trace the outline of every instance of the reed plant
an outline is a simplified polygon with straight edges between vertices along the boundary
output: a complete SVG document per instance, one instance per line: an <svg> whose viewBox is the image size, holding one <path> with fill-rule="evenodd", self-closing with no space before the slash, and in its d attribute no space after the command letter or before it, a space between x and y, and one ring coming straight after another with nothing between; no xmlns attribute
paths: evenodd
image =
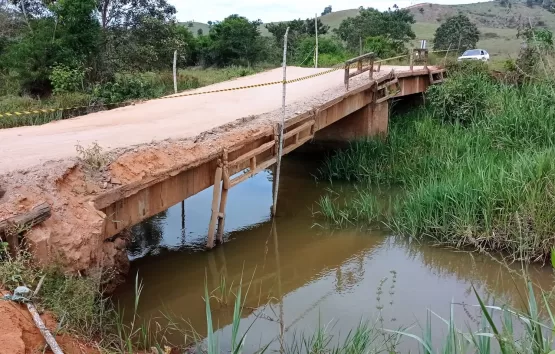
<svg viewBox="0 0 555 354"><path fill-rule="evenodd" d="M347 149L338 152L324 163L320 171L323 178L345 180L358 183L360 193L342 205L324 197L320 202L322 213L333 223L343 226L353 223L371 224L379 220L398 233L419 237L430 237L439 242L457 246L471 246L487 250L506 251L513 259L530 260L544 260L550 253L555 234L554 218L555 146L555 85L552 81L530 82L518 87L505 85L488 79L483 83L488 94L484 95L484 88L474 89L483 73L479 72L476 76L459 74L449 80L444 88L433 88L429 94L427 105L405 115L394 117L387 140L373 139L353 142ZM393 198L388 208L376 206L368 191L375 185L399 187L402 192ZM480 105L478 110L466 107L473 102ZM461 110L454 116L458 106ZM467 92L456 93L461 89Z"/></svg>

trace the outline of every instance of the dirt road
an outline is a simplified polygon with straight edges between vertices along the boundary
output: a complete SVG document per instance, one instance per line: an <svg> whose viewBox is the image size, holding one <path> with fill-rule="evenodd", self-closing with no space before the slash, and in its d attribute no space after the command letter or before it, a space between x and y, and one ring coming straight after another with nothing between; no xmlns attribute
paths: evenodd
<svg viewBox="0 0 555 354"><path fill-rule="evenodd" d="M125 107L43 125L0 130L0 174L16 170L23 170L50 160L58 160L76 156L75 144L88 146L95 141L106 150L121 148L168 139L182 139L194 137L202 133L242 118L250 117L264 120L280 118L281 95L281 84L258 88L195 96L156 100ZM287 86L287 108L288 116L292 116L337 97L346 92L343 83L343 71L339 70L334 72ZM199 92L276 81L282 80L281 68L266 72L201 88L195 91ZM287 79L293 79L327 70L293 67L288 67ZM351 80L351 89L370 81L366 73ZM382 67L381 72L373 75L377 77L388 74L394 67ZM408 67L396 67L395 71L407 71Z"/></svg>

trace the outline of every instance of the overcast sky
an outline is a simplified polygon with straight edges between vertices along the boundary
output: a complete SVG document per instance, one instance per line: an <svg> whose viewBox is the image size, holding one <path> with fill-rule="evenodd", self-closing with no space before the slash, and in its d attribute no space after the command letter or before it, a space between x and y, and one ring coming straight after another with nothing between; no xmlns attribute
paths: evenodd
<svg viewBox="0 0 555 354"><path fill-rule="evenodd" d="M177 17L179 21L187 21L192 20L205 23L210 20L221 20L231 14L238 14L253 20L260 19L265 23L269 22L311 17L316 13L320 14L327 5L332 5L334 11L356 8L360 6L377 8L383 10L396 4L401 7L405 7L427 1L399 0L395 1L387 0L276 0L199 0L195 1L189 0L170 0L178 10ZM477 3L485 0L437 0L433 3L448 4Z"/></svg>

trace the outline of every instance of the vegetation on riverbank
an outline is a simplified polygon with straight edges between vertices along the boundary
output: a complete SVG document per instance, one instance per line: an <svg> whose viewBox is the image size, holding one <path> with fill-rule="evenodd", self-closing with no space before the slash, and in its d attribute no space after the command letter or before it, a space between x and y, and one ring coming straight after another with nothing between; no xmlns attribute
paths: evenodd
<svg viewBox="0 0 555 354"><path fill-rule="evenodd" d="M206 337L201 336L183 319L175 320L168 314L161 313L155 318L143 318L137 313L143 287L137 274L135 281L135 302L127 310L132 312L127 316L100 292L100 276L83 277L65 274L53 267L39 268L24 253L15 259L4 258L0 265L0 285L10 291L21 284L34 289L41 278L45 278L39 295L32 300L40 309L53 313L59 324L55 333L76 336L83 342L103 353L124 353L129 354L144 351L161 354L172 353L197 353L220 354L223 347L230 347L233 354L246 352L245 346L257 341L247 334L260 319L257 315L247 326L240 325L251 312L245 304L250 288L250 283L227 284L224 277L219 287L210 291L206 285L203 297L198 302L204 301L207 321ZM522 294L522 311L509 307L492 305L484 301L477 293L475 306L452 304L450 318L441 318L430 309L421 311L427 311L427 321L419 326L388 328L384 325L382 311L378 306L378 312L365 314L358 325L348 333L339 337L331 333L332 324L315 323L312 332L292 332L282 339L277 332L274 339L268 343L257 343L261 354L281 347L283 352L294 354L333 353L355 354L362 353L386 353L401 352L401 348L420 348L423 353L434 353L442 347L444 353L458 353L477 352L486 354L493 353L550 353L555 322L550 305L549 293L535 293L531 283L527 283L528 294ZM233 308L230 343L224 341L212 320L212 308L216 304ZM184 342L191 343L188 347L176 346L166 340L166 334L182 334ZM470 322L464 328L460 319L453 316L455 306L463 306ZM378 297L385 289L388 278L384 278L376 292ZM432 327L433 317L445 323L445 327ZM391 292L395 283L395 272L392 281Z"/></svg>
<svg viewBox="0 0 555 354"><path fill-rule="evenodd" d="M363 192L343 205L338 205L327 197L321 200L322 213L337 224L382 222L395 232L418 238L430 238L440 243L461 247L470 246L483 250L505 251L512 259L531 260L544 260L550 253L555 239L552 221L555 217L553 186L555 181L555 112L553 108L555 85L548 75L538 76L549 68L548 59L540 56L542 49L525 49L517 62L506 66L519 68L506 77L511 77L510 84L491 77L484 65L455 65L450 68L450 78L442 85L431 87L427 93L425 107L394 118L386 140L374 139L355 142L347 149L339 152L330 158L321 169L325 178L355 181L364 185L400 187L401 192L384 205L368 192ZM529 74L524 74L521 69L531 56L535 58ZM553 41L548 39L547 44L553 49Z"/></svg>

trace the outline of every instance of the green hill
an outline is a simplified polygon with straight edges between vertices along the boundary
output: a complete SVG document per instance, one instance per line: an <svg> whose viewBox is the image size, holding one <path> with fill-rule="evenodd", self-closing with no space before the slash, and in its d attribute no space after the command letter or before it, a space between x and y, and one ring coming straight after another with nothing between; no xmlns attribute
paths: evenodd
<svg viewBox="0 0 555 354"><path fill-rule="evenodd" d="M479 27L481 34L481 39L478 46L487 50L494 56L501 56L516 55L521 45L521 41L517 37L517 29L520 23L526 24L530 22L534 26L549 28L555 30L555 14L550 12L538 5L529 8L524 1L513 1L510 8L506 6L502 6L498 0L480 3L457 5L442 5L430 3L423 3L409 7L410 12L414 15L416 22L413 27L418 40L414 42L415 46L421 38L431 41L438 26L446 19L461 12L468 16ZM344 19L358 15L358 9L352 9L333 12L321 17L322 22L332 29L337 28ZM208 25L193 21L191 29L195 35L198 28L202 28L205 34L209 31ZM260 31L264 35L270 35L263 24Z"/></svg>
<svg viewBox="0 0 555 354"><path fill-rule="evenodd" d="M210 27L209 25L204 23L192 21L188 21L186 22L182 22L181 24L188 27L191 32L196 36L198 33L198 29L202 29L203 34L208 34Z"/></svg>

